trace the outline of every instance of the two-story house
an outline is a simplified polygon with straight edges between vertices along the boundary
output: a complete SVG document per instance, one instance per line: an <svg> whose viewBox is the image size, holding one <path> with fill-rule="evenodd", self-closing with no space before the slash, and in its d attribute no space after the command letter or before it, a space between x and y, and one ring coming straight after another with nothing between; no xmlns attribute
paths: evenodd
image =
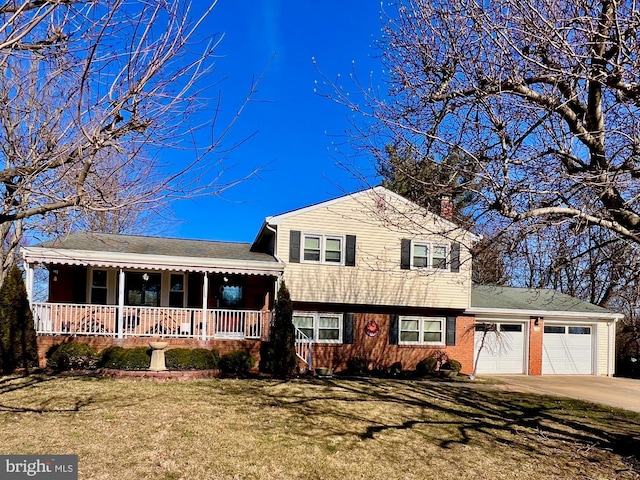
<svg viewBox="0 0 640 480"><path fill-rule="evenodd" d="M261 342L267 340L273 303L280 280L285 281L291 293L297 336L297 348L301 363L343 370L353 358L366 361L372 370L397 365L410 370L425 357L439 350L463 363L463 372L470 373L478 356L478 373L563 373L612 374L616 314L555 292L472 286L470 249L479 238L449 221L450 203L444 198L440 214L429 212L381 186L267 218L251 244L81 233L23 249L29 293L33 292L34 266L44 265L49 272L49 297L46 303L33 303L41 356L51 345L73 336L103 348L108 345L141 345L160 335L174 346L202 346L218 348L222 352L243 347L257 358Z"/></svg>

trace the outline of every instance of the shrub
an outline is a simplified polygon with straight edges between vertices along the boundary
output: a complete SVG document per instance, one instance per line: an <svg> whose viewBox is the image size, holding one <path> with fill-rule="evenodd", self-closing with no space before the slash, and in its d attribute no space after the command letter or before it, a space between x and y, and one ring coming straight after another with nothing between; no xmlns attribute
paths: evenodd
<svg viewBox="0 0 640 480"><path fill-rule="evenodd" d="M223 373L229 374L246 375L254 365L254 360L249 353L243 350L238 350L227 353L220 358L220 368Z"/></svg>
<svg viewBox="0 0 640 480"><path fill-rule="evenodd" d="M368 373L369 360L365 358L356 357L348 360L347 363L347 369L348 373L355 375L363 375Z"/></svg>
<svg viewBox="0 0 640 480"><path fill-rule="evenodd" d="M17 368L27 369L37 366L37 354L36 335L33 318L21 272L17 266L13 264L0 290L0 373L10 374Z"/></svg>
<svg viewBox="0 0 640 480"><path fill-rule="evenodd" d="M437 359L432 356L428 356L421 360L416 366L416 372L421 375L427 375L435 372L438 363Z"/></svg>
<svg viewBox="0 0 640 480"><path fill-rule="evenodd" d="M202 348L193 349L183 348L176 348L165 351L165 355L166 365L169 370L197 370L218 369L220 359L217 350L210 350Z"/></svg>
<svg viewBox="0 0 640 480"><path fill-rule="evenodd" d="M100 365L105 368L124 370L145 370L149 368L150 362L150 349L146 347L126 348L114 346L102 351Z"/></svg>
<svg viewBox="0 0 640 480"><path fill-rule="evenodd" d="M462 366L460 362L454 359L450 359L441 366L441 369L446 370L450 370L458 372L461 370Z"/></svg>
<svg viewBox="0 0 640 480"><path fill-rule="evenodd" d="M297 373L298 367L298 363L295 346L295 328L293 322L293 307L288 289L283 281L278 290L277 301L275 307L274 321L271 330L271 339L266 350L266 360L263 364L263 370L282 378L288 378L293 376Z"/></svg>
<svg viewBox="0 0 640 480"><path fill-rule="evenodd" d="M51 347L47 353L47 363L49 367L57 371L76 370L86 370L98 368L100 356L97 350L85 343L73 341Z"/></svg>

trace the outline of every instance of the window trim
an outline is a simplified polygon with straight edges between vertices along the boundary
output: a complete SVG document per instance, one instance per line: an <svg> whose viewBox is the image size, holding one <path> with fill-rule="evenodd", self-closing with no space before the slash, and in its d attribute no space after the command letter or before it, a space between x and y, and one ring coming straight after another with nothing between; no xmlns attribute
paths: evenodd
<svg viewBox="0 0 640 480"><path fill-rule="evenodd" d="M330 265L345 266L346 252L346 235L328 234L323 234L307 232L302 232L300 242L300 263ZM320 260L309 260L305 259L305 240L308 238L318 238L320 241ZM327 248L327 240L340 240L340 260L339 262L327 260L326 258Z"/></svg>
<svg viewBox="0 0 640 480"><path fill-rule="evenodd" d="M295 316L304 317L312 317L312 328L313 334L312 341L313 343L334 344L342 344L344 337L344 313L326 312L293 311L293 322L295 326ZM336 330L333 328L320 328L319 324L321 317L336 317L338 320L338 339L319 339L319 330Z"/></svg>
<svg viewBox="0 0 640 480"><path fill-rule="evenodd" d="M402 315L398 317L398 345L405 345L444 346L446 345L446 327L447 317L434 317L410 315ZM416 330L402 330L402 320L418 320L418 341L406 341L402 340L402 333L405 332L414 331ZM437 320L440 324L440 336L441 340L438 342L424 341L424 336L425 330L424 328L425 322L432 322Z"/></svg>
<svg viewBox="0 0 640 480"><path fill-rule="evenodd" d="M410 269L420 270L451 271L451 253L452 249L451 245L439 242L435 242L416 240L411 240L410 257ZM422 246L427 248L426 266L417 266L414 261L415 257L415 246ZM437 248L445 248L445 268L436 267L435 268L434 253Z"/></svg>

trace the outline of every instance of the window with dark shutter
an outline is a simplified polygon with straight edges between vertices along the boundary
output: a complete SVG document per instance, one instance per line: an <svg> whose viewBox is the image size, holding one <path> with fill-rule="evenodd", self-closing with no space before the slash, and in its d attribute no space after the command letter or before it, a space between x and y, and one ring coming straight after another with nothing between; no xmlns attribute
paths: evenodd
<svg viewBox="0 0 640 480"><path fill-rule="evenodd" d="M352 235L347 235L346 238L345 266L355 266L356 262L356 236Z"/></svg>
<svg viewBox="0 0 640 480"><path fill-rule="evenodd" d="M411 263L411 239L401 239L401 269L410 269Z"/></svg>
<svg viewBox="0 0 640 480"><path fill-rule="evenodd" d="M389 345L398 345L399 319L399 315L390 315L389 322Z"/></svg>
<svg viewBox="0 0 640 480"><path fill-rule="evenodd" d="M450 263L451 267L451 272L458 273L460 270L460 250L461 246L459 242L453 242L451 246Z"/></svg>
<svg viewBox="0 0 640 480"><path fill-rule="evenodd" d="M446 322L446 335L445 337L447 346L455 346L456 342L456 317L447 317Z"/></svg>
<svg viewBox="0 0 640 480"><path fill-rule="evenodd" d="M343 317L343 344L353 344L354 338L354 313L345 313Z"/></svg>
<svg viewBox="0 0 640 480"><path fill-rule="evenodd" d="M301 232L299 231L291 230L290 233L289 258L289 262L294 263L300 263L300 248Z"/></svg>

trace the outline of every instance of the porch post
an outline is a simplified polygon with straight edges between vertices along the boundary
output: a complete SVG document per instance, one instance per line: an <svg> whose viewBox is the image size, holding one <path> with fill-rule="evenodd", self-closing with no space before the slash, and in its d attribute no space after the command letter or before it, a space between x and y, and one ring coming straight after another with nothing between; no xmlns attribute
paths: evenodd
<svg viewBox="0 0 640 480"><path fill-rule="evenodd" d="M33 298L34 278L34 269L32 264L25 262L25 267L26 279L25 283L29 305L32 309Z"/></svg>
<svg viewBox="0 0 640 480"><path fill-rule="evenodd" d="M124 326L124 307L125 275L124 271L121 267L119 271L118 294L118 312L117 316L118 334L117 338L123 338Z"/></svg>
<svg viewBox="0 0 640 480"><path fill-rule="evenodd" d="M202 302L202 340L207 340L207 317L208 295L208 272L204 272L203 276L202 297L203 301Z"/></svg>

